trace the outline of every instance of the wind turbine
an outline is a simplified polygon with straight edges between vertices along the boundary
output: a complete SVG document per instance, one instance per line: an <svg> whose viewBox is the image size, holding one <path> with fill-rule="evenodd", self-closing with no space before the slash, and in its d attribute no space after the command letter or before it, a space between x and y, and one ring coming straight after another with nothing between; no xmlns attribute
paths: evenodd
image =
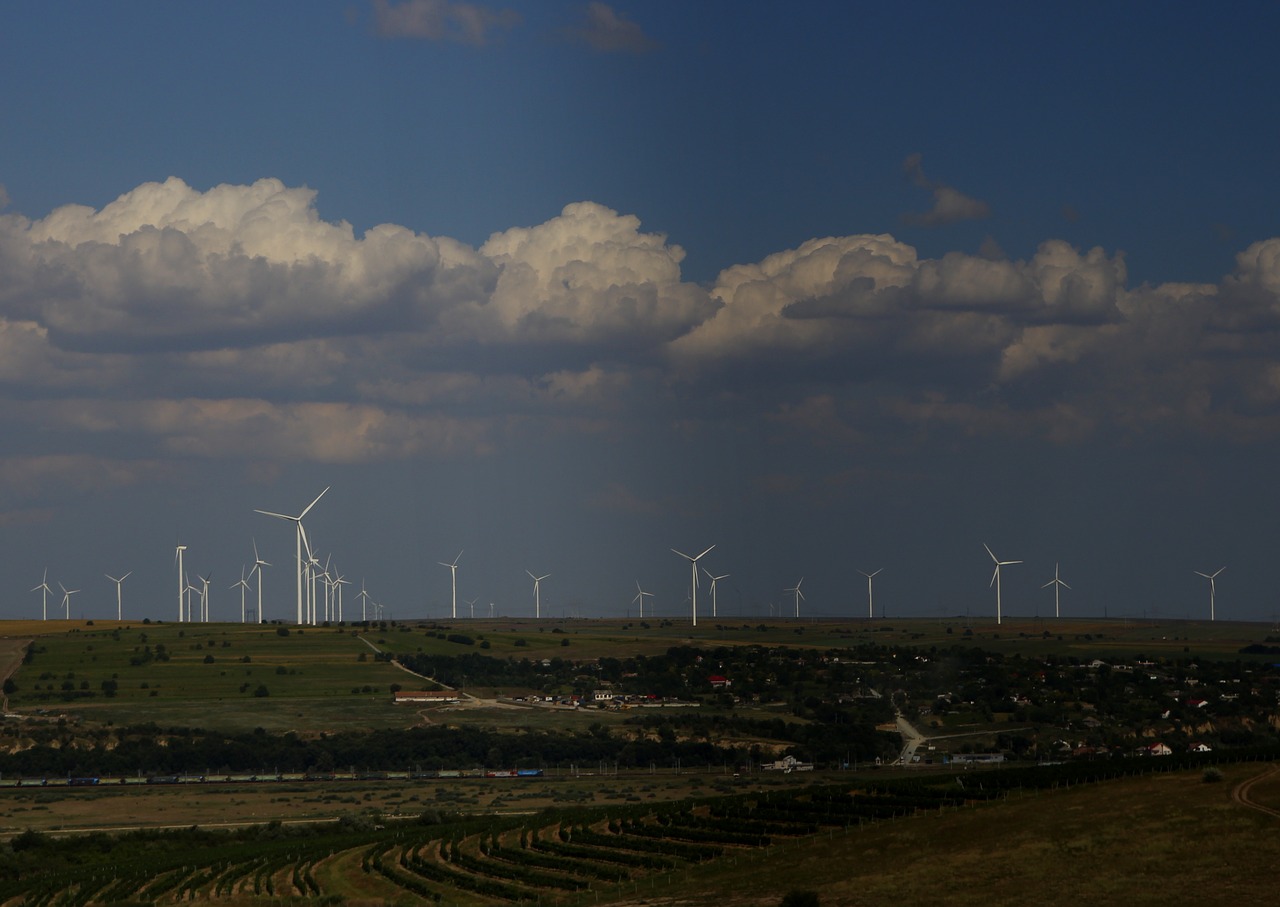
<svg viewBox="0 0 1280 907"><path fill-rule="evenodd" d="M209 623L209 586L212 576L211 571L208 576L197 575L202 585L199 591L200 593L201 607L200 611L202 623Z"/></svg>
<svg viewBox="0 0 1280 907"><path fill-rule="evenodd" d="M474 607L476 602L479 598L474 598L466 601L470 609L470 615L471 619L474 619Z"/></svg>
<svg viewBox="0 0 1280 907"><path fill-rule="evenodd" d="M43 573L42 583L28 591L42 591L42 620L47 620L47 597L53 590L47 585L47 566Z"/></svg>
<svg viewBox="0 0 1280 907"><path fill-rule="evenodd" d="M296 550L297 570L297 624L303 624L304 569L303 548L305 533L302 520L329 489L328 485L299 515L294 516L255 509L255 512L295 523L297 528Z"/></svg>
<svg viewBox="0 0 1280 907"><path fill-rule="evenodd" d="M185 617L186 622L192 622L191 597L191 592L199 592L198 588L189 582L189 576L185 576L185 581L184 592L186 600Z"/></svg>
<svg viewBox="0 0 1280 907"><path fill-rule="evenodd" d="M62 602L65 615L65 619L70 620L70 615L69 611L70 605L70 596L80 591L79 589L73 589L69 590L60 582L58 583L64 594Z"/></svg>
<svg viewBox="0 0 1280 907"><path fill-rule="evenodd" d="M1009 561L1000 561L994 554L986 543L982 543L995 564L995 568L993 576L989 585L995 585L997 592L997 624L1000 625L1002 620L1000 579L1001 575L1001 567L1016 564L1023 563L1019 560Z"/></svg>
<svg viewBox="0 0 1280 907"><path fill-rule="evenodd" d="M365 589L365 584L362 579L361 590L357 597L361 600L362 608L362 622L368 622L368 604L370 596Z"/></svg>
<svg viewBox="0 0 1280 907"><path fill-rule="evenodd" d="M670 550L689 561L691 565L691 593L692 615L692 625L697 626L697 605L696 594L698 586L698 561L717 546L712 545L694 558L673 548Z"/></svg>
<svg viewBox="0 0 1280 907"><path fill-rule="evenodd" d="M240 587L241 591L241 616L242 624L246 622L246 611L245 596L247 591L250 587L246 579L245 568L242 564L242 574L240 579L229 588L233 588Z"/></svg>
<svg viewBox="0 0 1280 907"><path fill-rule="evenodd" d="M184 602L188 585L187 578L183 565L183 553L188 547L180 544L176 546L175 557L175 563L177 567L178 581L178 623L184 622Z"/></svg>
<svg viewBox="0 0 1280 907"><path fill-rule="evenodd" d="M869 619L874 619L873 602L873 592L872 583L873 577L884 569L879 567L876 571L869 573L859 570L858 572L865 576L868 581L868 615Z"/></svg>
<svg viewBox="0 0 1280 907"><path fill-rule="evenodd" d="M119 578L113 577L108 574L104 574L106 577L117 585L117 620L122 620L122 605L121 584L133 571L129 571Z"/></svg>
<svg viewBox="0 0 1280 907"><path fill-rule="evenodd" d="M716 590L718 581L724 579L729 578L729 574L718 576L713 575L703 567L703 572L711 581L710 591L712 596L713 606L712 615L714 619L717 615L717 597Z"/></svg>
<svg viewBox="0 0 1280 907"><path fill-rule="evenodd" d="M253 545L255 561L254 566L250 573L257 572L258 576L257 589L257 596L258 602L256 615L256 619L260 624L263 620L262 603L262 567L273 566L261 558L256 547L256 539L253 539Z"/></svg>
<svg viewBox="0 0 1280 907"><path fill-rule="evenodd" d="M637 579L636 586L638 592L637 596L632 600L633 604L638 602L639 606L639 618L643 619L644 613L644 597L647 596L651 597L655 594L643 591Z"/></svg>
<svg viewBox="0 0 1280 907"><path fill-rule="evenodd" d="M804 598L803 594L800 590L803 580L803 576L794 587L786 589L782 591L794 594L794 614L795 618L800 618L800 603Z"/></svg>
<svg viewBox="0 0 1280 907"><path fill-rule="evenodd" d="M540 581L547 578L551 575L536 576L526 569L526 573L534 580L535 606L535 617L540 619Z"/></svg>
<svg viewBox="0 0 1280 907"><path fill-rule="evenodd" d="M445 566L451 570L452 590L452 618L456 620L457 616L456 602L457 604L456 587L456 573L458 561L464 551L460 551L458 555L452 563L438 562L441 566Z"/></svg>
<svg viewBox="0 0 1280 907"><path fill-rule="evenodd" d="M1210 616L1211 621L1215 621L1215 615L1216 577L1225 570L1225 565L1212 574L1208 574L1198 571L1193 571L1197 574L1209 580L1211 593L1210 598L1211 607Z"/></svg>
<svg viewBox="0 0 1280 907"><path fill-rule="evenodd" d="M1055 586L1055 618L1060 618L1060 592L1061 588L1067 588L1069 591L1071 587L1059 578L1059 564L1055 562L1055 573L1053 579L1040 588L1046 588L1050 586Z"/></svg>
<svg viewBox="0 0 1280 907"><path fill-rule="evenodd" d="M334 586L336 593L336 604L337 612L336 619L340 623L344 620L342 586L351 583L347 580L339 573L334 580Z"/></svg>

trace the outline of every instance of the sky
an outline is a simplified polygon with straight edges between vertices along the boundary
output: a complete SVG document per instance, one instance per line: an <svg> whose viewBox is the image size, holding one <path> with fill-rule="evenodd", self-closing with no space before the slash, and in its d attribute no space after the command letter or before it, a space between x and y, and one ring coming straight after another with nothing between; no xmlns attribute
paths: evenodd
<svg viewBox="0 0 1280 907"><path fill-rule="evenodd" d="M1274 551L1280 505L1280 169L1280 60L1272 49L1280 7L1084 3L1061 9L1014 3L525 2L428 0L112 3L0 4L0 618L41 617L47 569L50 617L61 613L63 583L73 617L114 617L118 576L127 619L177 617L177 544L191 577L209 576L212 617L240 619L240 574L263 556L263 618L295 619L294 527L253 510L296 514L328 487L304 522L316 556L345 578L345 617L357 616L360 584L392 619L449 618L456 557L458 616L533 616L535 573L544 617L636 616L638 582L650 615L688 619L690 553L720 580L712 619L709 583L698 589L700 624L787 616L822 617L866 616L871 571L876 615L996 617L990 549L1004 561L1000 607L1007 618L1052 616L1057 568L1063 616L1208 619L1213 572L1216 617L1274 623L1280 610Z"/></svg>

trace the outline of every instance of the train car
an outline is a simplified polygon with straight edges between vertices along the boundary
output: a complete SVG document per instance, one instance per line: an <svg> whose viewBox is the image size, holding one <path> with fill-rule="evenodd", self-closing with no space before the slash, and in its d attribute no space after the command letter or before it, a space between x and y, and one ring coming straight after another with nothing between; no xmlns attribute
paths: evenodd
<svg viewBox="0 0 1280 907"><path fill-rule="evenodd" d="M514 770L486 770L483 777L490 778L513 778L517 777L517 772Z"/></svg>
<svg viewBox="0 0 1280 907"><path fill-rule="evenodd" d="M518 769L516 772L517 777L525 778L540 777L544 776L544 771L541 769Z"/></svg>
<svg viewBox="0 0 1280 907"><path fill-rule="evenodd" d="M68 779L67 786L95 786L99 784L99 777L73 777Z"/></svg>

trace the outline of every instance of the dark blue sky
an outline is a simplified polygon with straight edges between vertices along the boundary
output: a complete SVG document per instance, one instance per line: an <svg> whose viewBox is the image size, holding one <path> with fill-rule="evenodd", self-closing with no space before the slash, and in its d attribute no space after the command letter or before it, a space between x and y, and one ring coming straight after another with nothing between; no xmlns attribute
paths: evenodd
<svg viewBox="0 0 1280 907"><path fill-rule="evenodd" d="M1280 601L1268 574L1280 405L1280 276L1276 8L1089 4L1058 11L1018 4L562 3L353 2L21 5L1 9L0 278L0 617L34 614L41 571L83 590L73 606L105 617L119 572L138 615L174 611L172 548L181 539L193 571L214 570L215 616L239 615L234 582L256 536L268 560L268 617L292 608L292 535L251 510L295 510L333 484L307 524L319 548L398 616L439 616L450 606L447 562L462 547L458 595L515 615L533 608L526 570L542 574L546 612L621 613L640 579L661 613L686 613L687 566L668 549L705 549L728 611L766 616L801 575L811 614L865 612L865 571L879 567L876 604L909 615L994 611L985 543L1018 565L1005 574L1005 613L1045 614L1058 561L1074 613L1200 615L1218 566L1218 616L1270 620Z"/></svg>

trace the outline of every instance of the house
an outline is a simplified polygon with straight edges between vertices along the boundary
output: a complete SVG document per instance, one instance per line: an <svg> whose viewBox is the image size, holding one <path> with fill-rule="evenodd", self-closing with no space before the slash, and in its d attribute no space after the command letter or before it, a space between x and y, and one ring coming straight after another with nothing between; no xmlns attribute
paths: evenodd
<svg viewBox="0 0 1280 907"><path fill-rule="evenodd" d="M1147 755L1154 756L1166 756L1172 754L1172 749L1162 742L1158 742L1142 748L1141 752Z"/></svg>
<svg viewBox="0 0 1280 907"><path fill-rule="evenodd" d="M1213 748L1202 742L1193 743L1189 748L1189 751L1195 753L1204 753L1211 752Z"/></svg>
<svg viewBox="0 0 1280 907"><path fill-rule="evenodd" d="M592 695L593 702L597 704L605 704L610 703L614 700L614 695L612 691L607 689L595 689Z"/></svg>
<svg viewBox="0 0 1280 907"><path fill-rule="evenodd" d="M812 771L814 767L812 763L807 763L801 762L793 756L788 755L777 761L770 763L765 763L760 766L761 770L772 771L781 771L785 773L789 773L793 771Z"/></svg>
<svg viewBox="0 0 1280 907"><path fill-rule="evenodd" d="M723 689L731 686L731 681L720 675L711 675L707 678L709 683L713 689Z"/></svg>

